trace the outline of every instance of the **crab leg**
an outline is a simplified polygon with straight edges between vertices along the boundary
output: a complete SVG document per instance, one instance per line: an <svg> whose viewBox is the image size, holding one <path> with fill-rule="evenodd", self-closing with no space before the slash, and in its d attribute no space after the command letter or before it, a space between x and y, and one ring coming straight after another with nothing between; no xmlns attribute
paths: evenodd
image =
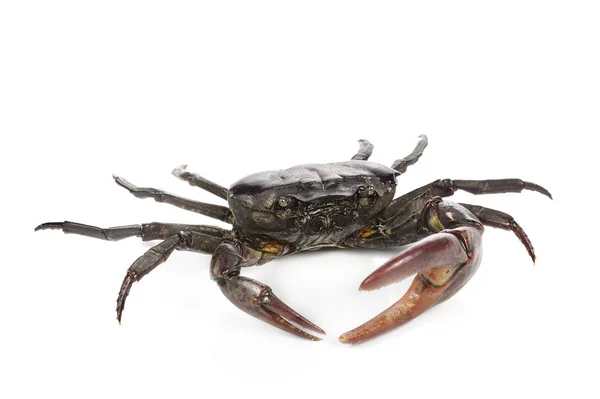
<svg viewBox="0 0 600 399"><path fill-rule="evenodd" d="M388 219L403 211L410 202L414 201L414 199L425 194L432 197L450 197L458 190L466 191L472 194L478 195L483 194L519 193L525 190L529 190L538 192L552 199L550 192L540 185L518 179L467 180L440 179L401 196L393 200L383 214L383 219Z"/></svg>
<svg viewBox="0 0 600 399"><path fill-rule="evenodd" d="M322 334L326 334L323 330L292 309L277 297L268 286L255 280L240 275L240 268L262 263L268 260L263 253L248 248L236 240L223 240L216 249L211 262L211 277L219 286L222 292L235 306L254 317L285 331L305 339L317 341L319 338L302 330L307 329Z"/></svg>
<svg viewBox="0 0 600 399"><path fill-rule="evenodd" d="M35 228L35 231L50 229L59 229L68 234L75 234L110 241L116 241L134 236L141 237L143 241L147 241L161 239L166 239L182 231L188 230L220 238L227 234L227 230L215 226L199 225L194 225L167 223L160 223L156 222L116 227L104 228L72 222L65 221L63 222L49 222L41 224Z"/></svg>
<svg viewBox="0 0 600 399"><path fill-rule="evenodd" d="M407 156L401 159L396 160L391 167L400 173L405 173L408 167L409 166L415 164L419 160L428 144L428 140L426 135L420 135L418 144L412 152Z"/></svg>
<svg viewBox="0 0 600 399"><path fill-rule="evenodd" d="M132 184L125 179L117 176L113 176L117 184L126 189L137 198L152 198L156 201L170 204L186 210L198 213L229 223L233 223L233 217L229 208L221 206L188 199L176 196L154 188L140 188Z"/></svg>
<svg viewBox="0 0 600 399"><path fill-rule="evenodd" d="M374 147L368 140L361 139L360 141L359 139L359 149L358 153L354 155L351 159L354 160L368 160L371 155Z"/></svg>
<svg viewBox="0 0 600 399"><path fill-rule="evenodd" d="M469 180L440 179L433 182L397 198L394 202L403 202L416 196L426 191L430 191L431 196L449 197L453 195L456 190L466 191L474 195L489 194L512 193L519 193L525 190L536 191L552 199L552 196L548 190L537 184L514 178L507 179Z"/></svg>
<svg viewBox="0 0 600 399"><path fill-rule="evenodd" d="M181 232L166 239L166 240L151 248L134 262L129 268L121 286L117 300L117 319L120 323L126 300L132 287L133 283L139 281L159 265L167 260L174 250L194 250L207 253L213 253L221 239L216 237L190 231L183 231Z"/></svg>
<svg viewBox="0 0 600 399"><path fill-rule="evenodd" d="M460 205L466 208L478 218L484 225L502 229L504 230L513 231L525 247L533 262L535 263L536 258L533 246L529 238L525 232L512 216L506 213L496 210L480 206L461 203Z"/></svg>
<svg viewBox="0 0 600 399"><path fill-rule="evenodd" d="M475 272L480 264L481 254L481 237L483 229L476 226L465 226L443 231L427 237L389 261L366 278L360 286L359 290L373 290L401 280L412 274L418 273L409 289L400 300L374 318L351 331L345 333L339 338L342 343L359 343L402 325L434 306L448 299L461 289Z"/></svg>
<svg viewBox="0 0 600 399"><path fill-rule="evenodd" d="M195 186L203 189L223 199L227 200L228 189L227 189L196 174L192 172L186 171L187 165L181 165L173 170L172 174L183 181L187 181L191 186Z"/></svg>

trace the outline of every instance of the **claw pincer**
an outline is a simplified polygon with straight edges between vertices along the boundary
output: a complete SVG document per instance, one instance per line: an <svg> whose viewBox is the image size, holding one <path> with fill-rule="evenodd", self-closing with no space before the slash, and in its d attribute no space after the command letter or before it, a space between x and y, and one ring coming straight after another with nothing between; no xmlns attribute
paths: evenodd
<svg viewBox="0 0 600 399"><path fill-rule="evenodd" d="M377 316L360 326L340 336L340 341L344 343L359 343L402 325L434 306L450 298L466 284L479 267L481 258L481 237L484 227L467 226L442 231L421 241L392 259L376 270L363 281L359 289L365 291L375 290L392 283L398 282L411 275L417 274L408 290L402 298Z"/></svg>
<svg viewBox="0 0 600 399"><path fill-rule="evenodd" d="M255 280L240 276L240 268L254 264L260 263L261 256L259 252L249 250L233 240L225 240L216 249L211 262L211 278L216 281L225 297L240 309L249 314L278 328L298 336L312 340L321 340L297 327L293 323L301 327L322 334L326 334L323 330L292 309L277 297L268 286Z"/></svg>

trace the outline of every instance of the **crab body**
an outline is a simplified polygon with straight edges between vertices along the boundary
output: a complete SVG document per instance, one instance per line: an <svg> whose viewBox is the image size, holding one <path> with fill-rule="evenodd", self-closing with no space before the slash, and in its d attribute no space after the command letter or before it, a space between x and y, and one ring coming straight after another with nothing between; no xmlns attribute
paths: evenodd
<svg viewBox="0 0 600 399"><path fill-rule="evenodd" d="M416 274L413 283L401 299L372 319L339 337L343 343L357 343L379 335L416 317L428 309L448 299L461 289L478 269L481 259L481 240L485 225L511 231L518 237L534 261L535 257L532 244L523 230L509 214L475 205L453 203L445 199L459 189L475 194L490 194L533 190L552 197L542 186L517 179L475 180L438 180L395 198L397 176L406 172L407 168L417 162L427 145L427 137L421 136L418 145L409 155L396 161L389 167L368 161L374 147L367 141L361 139L359 150L349 161L326 164L306 164L279 171L260 172L240 179L227 189L181 167L175 169L172 174L192 185L202 188L227 201L228 207L186 199L152 188L140 188L119 177L114 177L116 182L138 198L150 198L232 224L231 230L205 225L188 225L157 222L118 227L102 228L71 222L53 222L40 224L35 230L52 229L108 240L118 240L132 236L162 241L136 260L127 271L117 299L117 318L120 322L126 299L133 285L164 261L177 249L211 254L210 275L227 299L243 311L289 333L312 340L320 339L307 331L324 334L323 330L296 312L274 295L269 286L241 275L242 268L262 264L284 255L327 247L381 248L415 243L371 273L360 285L359 290L373 290Z"/></svg>
<svg viewBox="0 0 600 399"><path fill-rule="evenodd" d="M262 172L248 176L233 184L229 190L228 201L234 220L233 230L239 238L250 239L255 236L259 236L288 245L288 249L294 252L328 246L344 247L345 238L372 223L391 202L395 192L397 171L376 163L364 161L349 161L339 163L302 165L279 171Z"/></svg>

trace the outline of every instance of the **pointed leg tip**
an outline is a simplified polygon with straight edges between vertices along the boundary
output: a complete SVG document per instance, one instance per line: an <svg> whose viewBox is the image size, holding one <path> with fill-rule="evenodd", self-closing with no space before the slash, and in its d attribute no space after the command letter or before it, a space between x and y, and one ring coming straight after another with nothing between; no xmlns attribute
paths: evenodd
<svg viewBox="0 0 600 399"><path fill-rule="evenodd" d="M35 227L34 231L44 230L49 229L62 229L63 227L63 223L61 222L48 222L40 224L36 227Z"/></svg>
<svg viewBox="0 0 600 399"><path fill-rule="evenodd" d="M123 181L124 179L119 176L115 174L113 174L112 177L116 184L118 184L120 186L125 187Z"/></svg>
<svg viewBox="0 0 600 399"><path fill-rule="evenodd" d="M186 169L188 165L187 164L183 164L174 168L171 173L175 176L179 178Z"/></svg>
<svg viewBox="0 0 600 399"><path fill-rule="evenodd" d="M113 174L112 176L115 182L119 185L126 188L129 183L128 181L120 176Z"/></svg>
<svg viewBox="0 0 600 399"><path fill-rule="evenodd" d="M540 185L534 183L526 182L525 183L525 188L542 194L546 196L550 199L553 200L553 196L552 195L547 189Z"/></svg>
<svg viewBox="0 0 600 399"><path fill-rule="evenodd" d="M542 194L546 196L550 199L553 200L553 196L552 195L547 189L543 187L538 185L539 186L537 186L539 190L538 191Z"/></svg>
<svg viewBox="0 0 600 399"><path fill-rule="evenodd" d="M122 187L131 192L131 191L137 189L135 188L138 188L133 185L127 180L115 174L113 174L113 178L116 184Z"/></svg>
<svg viewBox="0 0 600 399"><path fill-rule="evenodd" d="M533 264L535 265L536 263L536 256L534 252L533 253L533 248L527 248L529 254Z"/></svg>

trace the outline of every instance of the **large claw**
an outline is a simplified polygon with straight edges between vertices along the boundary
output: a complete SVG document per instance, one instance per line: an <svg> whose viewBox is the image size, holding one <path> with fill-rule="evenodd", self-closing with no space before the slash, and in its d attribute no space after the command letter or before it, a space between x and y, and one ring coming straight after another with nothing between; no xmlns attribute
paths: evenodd
<svg viewBox="0 0 600 399"><path fill-rule="evenodd" d="M322 334L326 334L323 330L296 312L274 295L270 287L255 280L240 275L240 268L260 264L265 262L264 253L257 251L245 246L237 240L224 238L215 250L211 262L211 278L216 281L224 295L236 306L245 312L278 328L303 338L316 341L321 339L306 332L297 326Z"/></svg>
<svg viewBox="0 0 600 399"><path fill-rule="evenodd" d="M232 303L245 312L276 327L293 334L306 339L317 341L322 339L308 333L292 324L293 323L301 327L315 332L321 334L326 334L323 330L308 320L288 306L273 293L270 287L255 280L241 276L230 278L221 288L222 292Z"/></svg>
<svg viewBox="0 0 600 399"><path fill-rule="evenodd" d="M461 289L476 271L481 261L481 237L483 230L480 226L464 226L449 230L445 230L424 239L392 259L368 276L360 286L359 290L373 290L401 280L417 272L417 275L405 295L396 303L366 323L340 336L340 341L344 343L357 343L372 338L401 325L416 317L430 308L448 299Z"/></svg>

